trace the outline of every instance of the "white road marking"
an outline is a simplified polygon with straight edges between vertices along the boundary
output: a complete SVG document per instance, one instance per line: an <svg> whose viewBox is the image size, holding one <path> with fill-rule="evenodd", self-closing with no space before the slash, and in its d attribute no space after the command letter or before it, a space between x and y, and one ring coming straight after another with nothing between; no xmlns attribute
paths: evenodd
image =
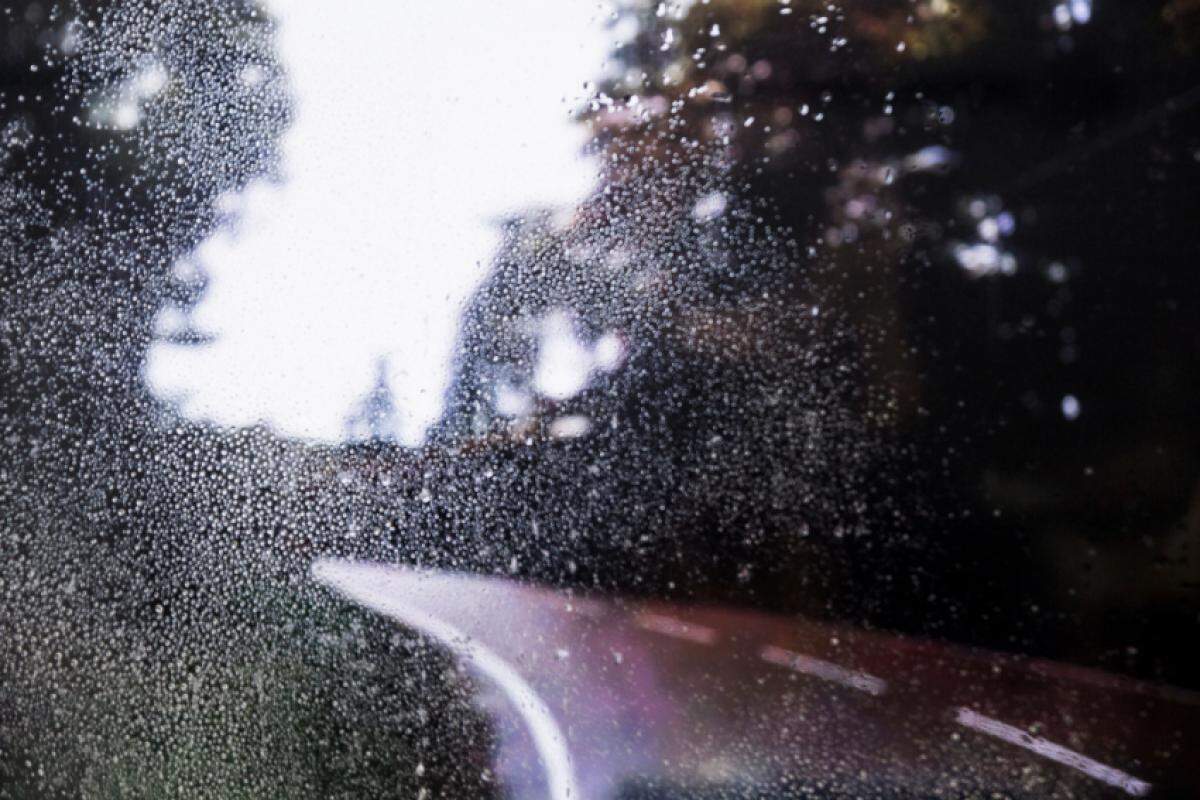
<svg viewBox="0 0 1200 800"><path fill-rule="evenodd" d="M878 696L886 693L887 685L885 680L866 673L847 669L836 664L772 645L762 647L760 656L764 661Z"/></svg>
<svg viewBox="0 0 1200 800"><path fill-rule="evenodd" d="M711 645L716 641L717 633L714 629L701 625L685 622L669 616L644 612L636 615L634 622L640 627L652 632L705 645Z"/></svg>
<svg viewBox="0 0 1200 800"><path fill-rule="evenodd" d="M380 580L379 567L366 570L352 563L321 559L312 566L313 578L361 604L384 614L437 640L497 685L526 723L539 756L546 769L549 797L553 800L578 800L582 797L572 769L565 736L545 702L508 662L451 624L403 601Z"/></svg>
<svg viewBox="0 0 1200 800"><path fill-rule="evenodd" d="M966 707L959 707L957 711L957 722L969 728L995 737L1077 770L1108 785L1119 788L1134 796L1146 796L1152 785L1115 768L1098 762L1063 746L1029 734L1021 729L978 713Z"/></svg>

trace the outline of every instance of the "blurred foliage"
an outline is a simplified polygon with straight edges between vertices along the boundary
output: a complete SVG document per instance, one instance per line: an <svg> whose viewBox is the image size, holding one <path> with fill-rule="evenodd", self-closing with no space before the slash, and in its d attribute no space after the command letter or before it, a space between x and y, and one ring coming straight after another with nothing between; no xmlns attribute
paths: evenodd
<svg viewBox="0 0 1200 800"><path fill-rule="evenodd" d="M1176 43L1181 50L1193 55L1200 46L1200 3L1195 0L1173 0L1166 4L1163 10L1163 18L1175 31Z"/></svg>
<svg viewBox="0 0 1200 800"><path fill-rule="evenodd" d="M1197 326L1178 298L1194 295L1198 64L1176 47L1184 17L1178 4L876 2L855 4L714 1L617 3L608 27L615 46L577 116L591 131L601 173L596 192L570 215L534 210L513 216L493 268L464 318L457 375L442 432L489 441L542 441L552 453L586 445L552 441L555 419L581 417L596 421L582 462L598 504L663 510L639 516L583 514L553 527L570 541L593 534L599 553L581 559L580 571L601 581L850 618L1021 650L1055 653L1188 683L1192 660L1153 631L1194 630L1198 620L1195 500L1198 485ZM628 358L619 373L595 376L586 393L565 401L538 396L533 366L543 320L565 312L586 344L620 334ZM625 530L652 555L617 570L605 542L621 542ZM498 384L534 397L533 411L516 415L499 409ZM511 485L535 506L556 504L531 475Z"/></svg>
<svg viewBox="0 0 1200 800"><path fill-rule="evenodd" d="M221 197L275 173L279 138L291 115L271 17L255 2L148 3L21 0L0 10L0 521L0 798L143 797L487 797L490 731L471 701L473 689L447 658L375 615L353 609L313 586L306 575L314 548L290 543L280 521L328 521L329 493L299 499L288 493L302 464L302 448L259 431L229 433L186 422L149 394L140 376L155 314L167 303L188 309L205 291L203 275L179 272L179 261L225 220Z"/></svg>

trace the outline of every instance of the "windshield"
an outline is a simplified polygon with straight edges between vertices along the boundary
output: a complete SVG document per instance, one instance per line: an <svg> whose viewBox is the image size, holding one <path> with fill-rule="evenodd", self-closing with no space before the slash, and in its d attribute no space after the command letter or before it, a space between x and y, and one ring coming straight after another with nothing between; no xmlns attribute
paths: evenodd
<svg viewBox="0 0 1200 800"><path fill-rule="evenodd" d="M19 0L0 6L0 752L0 798L677 798L1194 796L1200 740L1200 465L1200 6L1188 0L870 0L641 0L318 4L289 0Z"/></svg>

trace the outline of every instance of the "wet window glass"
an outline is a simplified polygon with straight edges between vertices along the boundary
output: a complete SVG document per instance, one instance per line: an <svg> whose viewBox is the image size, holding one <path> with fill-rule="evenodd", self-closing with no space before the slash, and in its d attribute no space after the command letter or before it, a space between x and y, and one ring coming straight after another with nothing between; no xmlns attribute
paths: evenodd
<svg viewBox="0 0 1200 800"><path fill-rule="evenodd" d="M1200 783L1200 132L1200 5L1193 0L664 0L557 0L317 3L300 0L8 0L0 5L0 798L543 798L580 800L1195 797Z"/></svg>

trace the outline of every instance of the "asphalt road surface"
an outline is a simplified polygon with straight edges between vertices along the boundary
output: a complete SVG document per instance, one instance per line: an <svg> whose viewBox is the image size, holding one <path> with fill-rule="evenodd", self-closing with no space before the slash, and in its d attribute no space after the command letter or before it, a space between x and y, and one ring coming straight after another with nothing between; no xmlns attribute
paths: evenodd
<svg viewBox="0 0 1200 800"><path fill-rule="evenodd" d="M499 731L495 773L509 797L585 800L676 800L681 798L902 797L1200 797L1200 695L1071 666L950 646L923 640L734 609L632 601L538 588L503 579L343 561L315 563L313 576L346 597L422 632L455 653L486 687L479 701L494 717Z"/></svg>

